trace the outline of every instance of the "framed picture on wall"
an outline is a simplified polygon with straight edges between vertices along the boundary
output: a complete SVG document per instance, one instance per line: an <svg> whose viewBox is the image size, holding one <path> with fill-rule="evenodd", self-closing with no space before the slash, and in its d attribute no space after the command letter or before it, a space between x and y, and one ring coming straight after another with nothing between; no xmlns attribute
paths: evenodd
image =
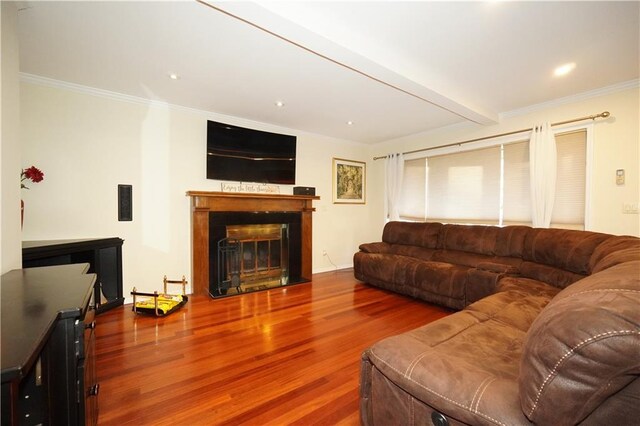
<svg viewBox="0 0 640 426"><path fill-rule="evenodd" d="M346 159L333 158L333 167L332 171L333 177L333 204L365 204L366 200L366 163L357 161L345 160Z"/></svg>

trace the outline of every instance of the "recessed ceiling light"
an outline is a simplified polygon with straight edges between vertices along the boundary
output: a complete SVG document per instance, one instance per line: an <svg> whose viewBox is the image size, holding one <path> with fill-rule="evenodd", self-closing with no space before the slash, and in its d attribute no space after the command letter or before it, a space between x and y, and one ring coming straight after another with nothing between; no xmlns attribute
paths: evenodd
<svg viewBox="0 0 640 426"><path fill-rule="evenodd" d="M354 124L353 121L347 121L346 124L351 126L352 125Z"/></svg>
<svg viewBox="0 0 640 426"><path fill-rule="evenodd" d="M175 74L176 73L171 73L170 75L169 73L169 78L173 80L178 80L180 78L179 75Z"/></svg>
<svg viewBox="0 0 640 426"><path fill-rule="evenodd" d="M575 69L576 65L574 62L570 63L564 64L558 67L554 70L554 74L557 78L558 77L566 75Z"/></svg>
<svg viewBox="0 0 640 426"><path fill-rule="evenodd" d="M284 106L284 102L280 101L276 101L275 104L278 108L280 108Z"/></svg>

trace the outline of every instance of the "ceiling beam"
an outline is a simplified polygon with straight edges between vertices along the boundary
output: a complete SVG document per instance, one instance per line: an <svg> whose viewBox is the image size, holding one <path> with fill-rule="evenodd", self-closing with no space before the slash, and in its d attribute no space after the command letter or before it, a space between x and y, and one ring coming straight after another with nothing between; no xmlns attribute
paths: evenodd
<svg viewBox="0 0 640 426"><path fill-rule="evenodd" d="M406 77L362 55L332 41L255 3L247 2L217 2L209 0L195 0L202 5L239 20L306 51L361 75L413 97L448 111L470 121L484 125L495 124L500 120L497 113L478 106L460 101Z"/></svg>

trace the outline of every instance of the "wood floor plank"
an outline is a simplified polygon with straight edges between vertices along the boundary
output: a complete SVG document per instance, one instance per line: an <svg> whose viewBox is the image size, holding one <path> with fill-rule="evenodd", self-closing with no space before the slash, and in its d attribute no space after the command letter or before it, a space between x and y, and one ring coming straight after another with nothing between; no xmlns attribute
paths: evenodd
<svg viewBox="0 0 640 426"><path fill-rule="evenodd" d="M363 350L382 338L412 329L448 315L451 311L362 284L353 278L352 269L314 275L313 282L215 300L202 296L192 296L185 307L163 319L133 314L130 305L106 311L97 318L97 366L100 385L99 404L99 425L285 425L355 425L359 423L358 395L360 356Z"/></svg>

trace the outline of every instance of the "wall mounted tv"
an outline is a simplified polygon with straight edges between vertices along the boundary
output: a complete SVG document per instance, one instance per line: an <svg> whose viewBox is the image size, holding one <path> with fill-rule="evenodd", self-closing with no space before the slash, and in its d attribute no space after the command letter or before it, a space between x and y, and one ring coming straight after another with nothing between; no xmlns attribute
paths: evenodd
<svg viewBox="0 0 640 426"><path fill-rule="evenodd" d="M283 184L295 184L296 156L296 137L244 128L208 120L207 129L207 179L247 182Z"/></svg>

